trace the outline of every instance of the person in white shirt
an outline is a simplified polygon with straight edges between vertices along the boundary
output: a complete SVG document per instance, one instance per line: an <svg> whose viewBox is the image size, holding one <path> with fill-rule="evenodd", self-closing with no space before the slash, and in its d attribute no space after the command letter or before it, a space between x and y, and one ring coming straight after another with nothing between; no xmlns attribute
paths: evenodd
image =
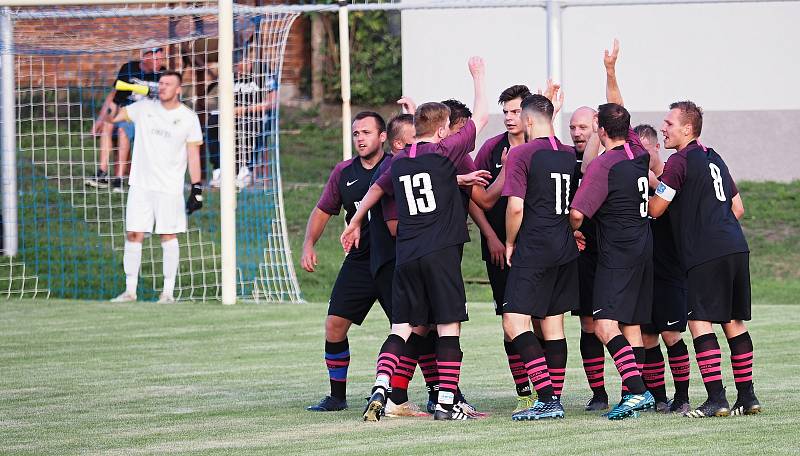
<svg viewBox="0 0 800 456"><path fill-rule="evenodd" d="M134 123L136 138L129 180L130 188L127 201L126 216L127 238L124 249L123 264L126 277L126 291L110 301L115 302L132 302L137 300L136 292L142 253L142 244L145 233L155 233L160 235L162 243L164 284L158 303L170 303L175 301L173 295L179 260L179 249L177 234L185 232L187 224L186 216L202 207L201 169L199 149L203 141L199 119L195 112L179 101L182 78L179 72L167 71L162 74L159 80L158 100L142 100L122 108L111 122L129 121ZM192 185L189 197L184 206L183 199L184 177L188 166Z"/></svg>

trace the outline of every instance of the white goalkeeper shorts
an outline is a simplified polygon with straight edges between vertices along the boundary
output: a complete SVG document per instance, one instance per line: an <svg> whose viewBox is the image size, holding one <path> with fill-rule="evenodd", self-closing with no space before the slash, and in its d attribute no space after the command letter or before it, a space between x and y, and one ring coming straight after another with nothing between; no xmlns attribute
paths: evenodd
<svg viewBox="0 0 800 456"><path fill-rule="evenodd" d="M126 212L126 231L161 234L174 234L186 232L187 226L187 220L185 212L185 204L183 200L183 195L178 195L152 191L131 186L128 193ZM155 231L152 230L155 223Z"/></svg>

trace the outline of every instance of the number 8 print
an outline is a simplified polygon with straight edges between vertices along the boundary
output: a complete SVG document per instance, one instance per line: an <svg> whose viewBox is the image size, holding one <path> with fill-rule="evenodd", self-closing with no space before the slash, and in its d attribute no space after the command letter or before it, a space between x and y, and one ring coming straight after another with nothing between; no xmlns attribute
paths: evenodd
<svg viewBox="0 0 800 456"><path fill-rule="evenodd" d="M712 177L713 181L714 188L716 196L719 201L726 201L720 168L714 163L709 163L710 173Z"/></svg>

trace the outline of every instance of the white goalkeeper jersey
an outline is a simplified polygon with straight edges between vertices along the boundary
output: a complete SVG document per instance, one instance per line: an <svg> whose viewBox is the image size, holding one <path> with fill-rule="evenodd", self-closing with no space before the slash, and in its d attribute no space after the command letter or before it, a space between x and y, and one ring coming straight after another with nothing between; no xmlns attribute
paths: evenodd
<svg viewBox="0 0 800 456"><path fill-rule="evenodd" d="M129 182L130 186L157 192L182 195L187 165L187 145L202 144L203 140L200 123L196 113L183 104L172 110L165 109L159 100L141 100L125 107L128 117L135 125L135 134Z"/></svg>

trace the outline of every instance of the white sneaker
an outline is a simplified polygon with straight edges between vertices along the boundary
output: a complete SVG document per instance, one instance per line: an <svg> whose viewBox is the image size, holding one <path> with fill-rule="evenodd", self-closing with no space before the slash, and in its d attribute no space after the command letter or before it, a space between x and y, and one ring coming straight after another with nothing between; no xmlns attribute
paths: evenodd
<svg viewBox="0 0 800 456"><path fill-rule="evenodd" d="M246 166L241 168L240 168L236 181L237 188L241 189L249 186L252 182L252 176L250 170Z"/></svg>
<svg viewBox="0 0 800 456"><path fill-rule="evenodd" d="M210 187L215 188L219 188L221 184L221 170L219 169L214 169L212 172L212 178L210 182L209 183Z"/></svg>
<svg viewBox="0 0 800 456"><path fill-rule="evenodd" d="M110 300L110 302L118 303L133 302L137 301L137 297L135 294L131 294L127 290L116 297Z"/></svg>
<svg viewBox="0 0 800 456"><path fill-rule="evenodd" d="M170 294L164 293L162 292L159 297L159 299L156 303L163 304L171 304L176 302L175 298Z"/></svg>

